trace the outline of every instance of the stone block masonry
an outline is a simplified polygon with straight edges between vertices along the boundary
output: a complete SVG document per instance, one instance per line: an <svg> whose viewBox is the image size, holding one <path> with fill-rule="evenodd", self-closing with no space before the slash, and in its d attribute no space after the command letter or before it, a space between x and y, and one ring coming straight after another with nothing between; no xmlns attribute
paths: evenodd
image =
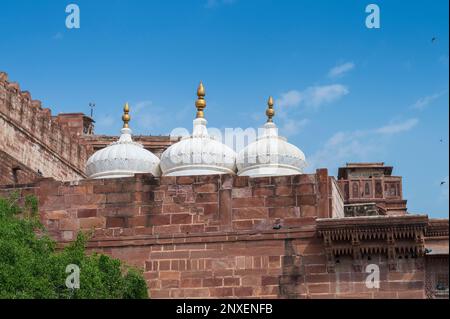
<svg viewBox="0 0 450 319"><path fill-rule="evenodd" d="M11 185L16 184L25 184L30 183L36 180L41 177L38 173L30 169L10 156L9 154L0 150L0 185L4 185L9 184Z"/></svg>
<svg viewBox="0 0 450 319"><path fill-rule="evenodd" d="M327 169L319 169L315 173L284 177L250 178L231 175L168 177L156 178L147 174L138 174L133 177L107 180L85 180L84 167L89 155L114 141L118 137L93 135L93 119L78 112L52 116L49 109L44 109L16 84L8 82L7 74L0 72L0 197L18 191L22 200L27 195L37 195L39 203L40 216L49 233L63 246L75 239L79 231L91 232L92 237L88 244L89 250L107 253L144 270L151 298L437 298L448 297L448 220L429 220L427 216L408 215L402 192L401 177L392 176L392 168L380 163L351 163L339 170L338 180L329 176ZM141 136L134 139L158 155L176 140L167 137ZM367 265L376 265L380 271L379 288L367 288ZM366 206L376 213L368 217ZM353 212L358 205L363 206L362 212Z"/></svg>
<svg viewBox="0 0 450 319"><path fill-rule="evenodd" d="M59 182L52 179L42 179L34 184L33 192L39 197L42 216L48 227L59 240L72 240L79 229L94 229L97 237L116 237L144 235L162 236L169 235L189 236L197 234L207 234L221 232L260 231L272 230L276 228L289 229L312 226L316 217L329 218L332 197L329 193L329 183L331 179L325 170L318 170L316 174L281 177L253 179L228 175L156 178L146 174L138 174L134 177L108 180L82 180L78 182ZM10 188L4 187L4 192Z"/></svg>
<svg viewBox="0 0 450 319"><path fill-rule="evenodd" d="M72 135L69 130L65 129L52 117L49 109L42 109L40 101L32 100L29 92L21 91L18 84L9 82L6 73L0 72L0 149L35 173L40 172L45 176L65 181L85 178L84 167L87 158L87 154L84 146L80 144L78 138Z"/></svg>
<svg viewBox="0 0 450 319"><path fill-rule="evenodd" d="M78 230L91 231L93 235L88 249L109 254L143 269L151 298L425 298L427 272L424 254L414 254L414 249L422 249L435 236L448 243L448 221L440 221L428 227L428 217L395 216L378 216L375 222L369 217L349 218L332 218L342 216L342 196L326 170L317 170L315 174L251 179L230 175L171 177L156 178L146 174L138 174L133 177L107 180L83 180L75 184L46 179L19 188L0 186L0 196L5 196L12 191L20 191L22 196L33 193L39 198L41 219L51 234L62 245L74 239ZM374 263L380 267L380 289L367 289L365 267ZM394 229L393 237L382 229ZM358 242L350 234L360 235Z"/></svg>
<svg viewBox="0 0 450 319"><path fill-rule="evenodd" d="M50 109L43 109L40 101L32 100L30 93L21 90L18 84L9 82L6 73L0 71L0 151L8 154L12 161L6 161L4 156L0 157L0 184L11 184L19 182L31 182L37 178L33 175L48 177L63 181L79 180L86 177L85 172L85 164L89 157L95 152L118 140L118 136L94 135L94 120L82 113L68 113L52 116ZM167 136L134 136L135 141L141 143L144 147L158 156L168 147L180 139Z"/></svg>

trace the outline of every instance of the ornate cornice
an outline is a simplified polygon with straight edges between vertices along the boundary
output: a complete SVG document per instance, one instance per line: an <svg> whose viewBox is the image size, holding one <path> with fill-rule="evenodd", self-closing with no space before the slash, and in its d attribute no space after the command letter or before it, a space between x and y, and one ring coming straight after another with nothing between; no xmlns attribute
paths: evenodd
<svg viewBox="0 0 450 319"><path fill-rule="evenodd" d="M428 224L425 235L427 237L442 237L449 236L449 220L447 219L430 219L428 223Z"/></svg>
<svg viewBox="0 0 450 319"><path fill-rule="evenodd" d="M319 236L323 238L327 260L327 265L330 272L334 271L336 256L349 255L353 257L353 263L356 271L361 271L362 263L362 256L365 254L376 254L380 253L387 256L390 270L396 269L396 259L398 255L410 255L416 257L424 255L424 240L426 228L428 224L428 217L425 215L407 215L403 216L388 216L350 217L335 219L317 219L317 232Z"/></svg>

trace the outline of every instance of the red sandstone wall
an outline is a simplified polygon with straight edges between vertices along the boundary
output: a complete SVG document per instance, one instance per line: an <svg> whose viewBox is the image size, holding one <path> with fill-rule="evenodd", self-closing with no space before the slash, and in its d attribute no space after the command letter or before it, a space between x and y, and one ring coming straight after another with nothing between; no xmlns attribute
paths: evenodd
<svg viewBox="0 0 450 319"><path fill-rule="evenodd" d="M33 101L28 92L22 92L17 84L8 82L6 73L0 73L0 150L4 151L34 172L41 171L45 176L54 178L58 180L74 180L84 177L84 167L87 157L85 148L72 136L68 130L64 130L51 116L49 109L42 109L40 101Z"/></svg>
<svg viewBox="0 0 450 319"><path fill-rule="evenodd" d="M31 183L41 177L37 173L31 170L27 167L17 161L6 153L0 150L0 185L13 184L24 184Z"/></svg>
<svg viewBox="0 0 450 319"><path fill-rule="evenodd" d="M380 267L380 289L368 289L365 283L368 274L362 271L355 271L352 265L351 257L342 257L334 273L327 273L326 260L321 242L316 237L312 230L288 234L282 231L276 234L266 234L257 239L250 236L228 236L220 238L203 238L185 243L167 239L165 244L155 242L142 245L119 247L101 242L102 248L95 249L144 267L151 298L215 298L219 297L236 298L390 298L424 298L425 272L423 266L423 258L416 260L399 260L398 269L394 271L389 270L385 259L382 255L372 256L373 260L364 262L363 267L376 262Z"/></svg>
<svg viewBox="0 0 450 319"><path fill-rule="evenodd" d="M311 223L316 217L330 217L329 206L329 178L326 170L319 170L317 174L282 177L253 179L228 175L154 178L144 174L129 178L106 180L83 180L77 187L48 180L42 181L36 190L41 202L41 211L45 220L49 222L49 229L58 234L60 239L72 239L78 229L97 228L96 235L103 236L156 235L175 234L191 234L224 231L259 231L270 230L278 224L287 229Z"/></svg>
<svg viewBox="0 0 450 319"><path fill-rule="evenodd" d="M93 123L94 121L83 113L62 113L52 118L64 129L62 130L68 131L71 135L75 136L80 137L86 134L93 134L93 130L94 128Z"/></svg>
<svg viewBox="0 0 450 319"><path fill-rule="evenodd" d="M337 218L341 218L345 216L344 209L344 196L341 190L337 181L334 177L330 177L330 197L331 195L330 202L330 212L332 212L332 216L330 217Z"/></svg>
<svg viewBox="0 0 450 319"><path fill-rule="evenodd" d="M351 256L343 256L336 260L334 273L327 272L327 259L323 243L316 230L316 217L327 218L332 216L331 180L324 169L316 174L277 178L264 178L252 179L227 175L219 176L175 177L154 178L149 175L137 175L132 178L109 180L83 180L77 186L46 179L21 190L22 195L35 194L39 197L42 220L53 235L61 241L72 240L78 230L93 230L94 236L88 245L91 249L107 253L144 269L151 298L213 298L217 297L238 298L246 297L269 298L424 298L424 257L396 259L396 270L390 270L385 254L375 253L362 259L362 270L355 270ZM365 265L377 262L381 271L381 289L368 289L365 285ZM12 189L0 188L0 193L7 194ZM438 234L448 236L448 226ZM273 229L277 224L282 225L281 229Z"/></svg>

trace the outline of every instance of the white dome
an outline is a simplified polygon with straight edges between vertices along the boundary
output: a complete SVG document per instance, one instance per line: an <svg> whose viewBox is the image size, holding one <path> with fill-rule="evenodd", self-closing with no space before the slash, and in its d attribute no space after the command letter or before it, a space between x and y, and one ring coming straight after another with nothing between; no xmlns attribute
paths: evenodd
<svg viewBox="0 0 450 319"><path fill-rule="evenodd" d="M287 142L286 138L278 136L278 129L274 123L268 121L263 128L263 134L255 141L238 153L237 158L238 176L262 177L267 176L280 176L302 174L303 170L306 165L306 161L304 153L297 147Z"/></svg>
<svg viewBox="0 0 450 319"><path fill-rule="evenodd" d="M128 128L122 128L121 135L119 140L100 150L93 154L88 160L86 166L86 172L89 178L95 179L106 178L130 177L137 173L151 173L155 176L160 176L159 159L156 155L147 150L140 144L132 141L131 135L132 131Z"/></svg>
<svg viewBox="0 0 450 319"><path fill-rule="evenodd" d="M184 138L177 143L171 146L162 154L160 167L164 176L178 176L201 175L226 174L235 174L236 170L236 163L235 165L236 154L231 148L215 140L209 136L206 125L207 121L203 118L198 118L193 121L194 125L193 134Z"/></svg>

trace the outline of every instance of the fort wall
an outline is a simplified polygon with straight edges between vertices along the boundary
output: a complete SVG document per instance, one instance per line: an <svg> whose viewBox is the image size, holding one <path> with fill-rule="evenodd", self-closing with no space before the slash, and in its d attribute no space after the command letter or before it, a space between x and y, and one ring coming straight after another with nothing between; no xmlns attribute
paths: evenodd
<svg viewBox="0 0 450 319"><path fill-rule="evenodd" d="M0 149L34 172L41 172L44 176L66 181L79 179L85 177L84 170L84 165L87 159L86 148L81 145L76 137L71 135L69 130L64 129L52 116L50 109L43 109L40 101L32 100L31 95L25 91L21 91L18 84L9 82L6 73L0 73Z"/></svg>
<svg viewBox="0 0 450 319"><path fill-rule="evenodd" d="M19 162L8 154L0 150L0 185L5 184L3 185L10 184L8 185L19 184L25 184L30 183L40 178L40 175L36 172L30 169L26 166Z"/></svg>
<svg viewBox="0 0 450 319"><path fill-rule="evenodd" d="M106 180L83 180L77 183L64 183L49 179L16 188L5 186L0 187L0 196L5 196L12 191L19 191L21 195L34 194L38 197L41 219L51 235L63 245L74 239L78 230L90 231L93 235L88 245L90 250L109 254L143 269L151 298L425 298L427 294L427 278L431 276L427 271L427 264L445 274L444 262L448 259L448 220L429 225L428 216L386 216L347 218L332 218L341 214L342 198L333 178L328 176L327 170L319 170L315 173L286 177L252 178L227 175L158 178L145 174L139 174L129 178ZM380 287L374 290L366 286L366 265L375 264L380 268ZM428 259L424 253L428 240L445 250L440 258Z"/></svg>

